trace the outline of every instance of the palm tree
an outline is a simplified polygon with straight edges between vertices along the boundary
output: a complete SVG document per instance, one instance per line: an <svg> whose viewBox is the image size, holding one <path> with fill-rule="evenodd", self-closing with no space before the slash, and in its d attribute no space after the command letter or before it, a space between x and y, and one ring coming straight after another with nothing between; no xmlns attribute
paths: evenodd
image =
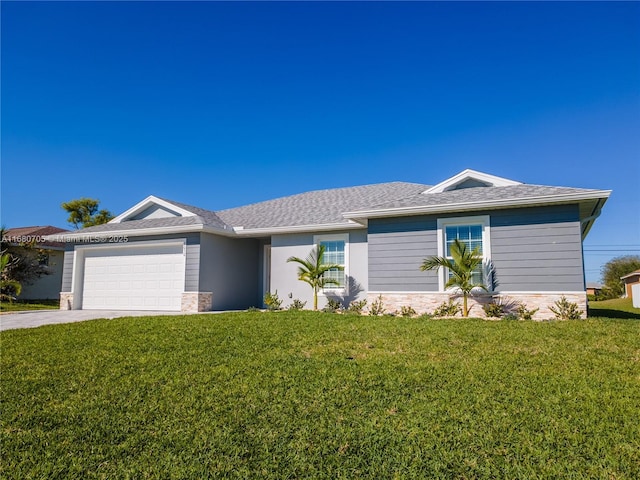
<svg viewBox="0 0 640 480"><path fill-rule="evenodd" d="M425 259L420 267L422 271L444 268L448 269L451 274L444 288L456 287L463 293L463 314L466 318L469 312L467 300L468 296L474 288L480 288L487 291L487 287L482 283L474 283L473 276L476 271L478 266L482 264L483 260L480 251L480 247L476 247L474 250L470 251L467 244L456 238L450 248L451 258L434 256Z"/></svg>
<svg viewBox="0 0 640 480"><path fill-rule="evenodd" d="M343 266L336 264L327 264L323 263L323 257L325 250L325 246L321 244L311 250L311 251L305 260L298 257L293 256L287 259L287 262L294 262L299 264L298 271L298 279L307 283L313 288L313 309L317 311L317 301L318 291L328 285L340 285L339 281L325 276L325 273L333 269L344 270Z"/></svg>

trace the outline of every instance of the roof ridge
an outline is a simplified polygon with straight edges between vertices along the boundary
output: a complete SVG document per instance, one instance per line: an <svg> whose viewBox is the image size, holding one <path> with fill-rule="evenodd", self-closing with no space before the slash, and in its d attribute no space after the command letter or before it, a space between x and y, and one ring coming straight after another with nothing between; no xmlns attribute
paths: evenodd
<svg viewBox="0 0 640 480"><path fill-rule="evenodd" d="M318 193L323 193L335 191L342 191L387 185L408 185L424 187L428 187L429 186L420 183L399 181L392 181L390 182L381 182L369 184L321 189L311 190L264 200L228 208L216 211L216 213L225 213L234 210L272 202L276 202L295 197Z"/></svg>

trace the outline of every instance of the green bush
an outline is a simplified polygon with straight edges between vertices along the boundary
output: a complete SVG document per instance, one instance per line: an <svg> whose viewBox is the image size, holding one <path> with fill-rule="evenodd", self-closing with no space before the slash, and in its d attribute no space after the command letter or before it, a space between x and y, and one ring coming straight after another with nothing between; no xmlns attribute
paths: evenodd
<svg viewBox="0 0 640 480"><path fill-rule="evenodd" d="M402 306L400 312L401 316L406 317L412 317L417 315L417 313L413 307L409 306Z"/></svg>
<svg viewBox="0 0 640 480"><path fill-rule="evenodd" d="M277 289L275 293L267 292L264 297L264 303L269 311L274 311L281 310L282 300L278 296Z"/></svg>
<svg viewBox="0 0 640 480"><path fill-rule="evenodd" d="M298 299L293 299L292 303L289 305L288 310L293 311L298 311L303 310L307 302L305 300L304 302Z"/></svg>
<svg viewBox="0 0 640 480"><path fill-rule="evenodd" d="M444 302L434 310L433 315L439 317L452 317L458 315L462 310L460 304L452 299L447 300L449 301Z"/></svg>
<svg viewBox="0 0 640 480"><path fill-rule="evenodd" d="M486 316L492 318L500 318L504 313L505 308L503 304L498 300L493 299L491 303L486 304L482 306L483 311L484 311Z"/></svg>
<svg viewBox="0 0 640 480"><path fill-rule="evenodd" d="M561 320L577 320L581 318L581 312L578 306L575 302L569 302L565 296L563 296L553 304L556 306L551 306L549 307L551 311L555 314L556 319Z"/></svg>
<svg viewBox="0 0 640 480"><path fill-rule="evenodd" d="M362 310L363 310L367 303L367 299L362 299L364 300L356 301L352 301L349 305L346 311L349 313L357 314L358 315L362 314Z"/></svg>
<svg viewBox="0 0 640 480"><path fill-rule="evenodd" d="M540 309L538 308L531 310L527 309L526 305L522 303L520 303L517 308L517 317L523 320L532 320L534 315Z"/></svg>
<svg viewBox="0 0 640 480"><path fill-rule="evenodd" d="M338 300L334 299L328 299L327 304L323 309L324 312L329 313L335 313L339 311L343 308L341 303Z"/></svg>
<svg viewBox="0 0 640 480"><path fill-rule="evenodd" d="M379 295L377 299L373 302L372 303L369 309L369 314L373 316L377 316L382 315L384 314L386 310L384 306L382 295Z"/></svg>

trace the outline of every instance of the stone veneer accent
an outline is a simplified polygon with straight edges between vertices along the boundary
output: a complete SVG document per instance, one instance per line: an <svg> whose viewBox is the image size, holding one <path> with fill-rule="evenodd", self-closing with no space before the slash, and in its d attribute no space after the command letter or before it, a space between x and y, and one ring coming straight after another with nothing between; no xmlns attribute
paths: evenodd
<svg viewBox="0 0 640 480"><path fill-rule="evenodd" d="M510 293L506 292L493 294L482 293L468 297L469 317L486 318L482 305L492 302L492 298L499 299L506 305L513 305L512 309L507 308L507 314L512 310L514 314L518 303L523 303L528 310L539 309L532 319L539 320L555 319L555 314L548 308L563 296L569 301L577 304L582 313L582 319L587 317L587 301L586 292L546 293ZM383 304L387 312L400 311L402 306L410 306L415 309L418 314L431 313L450 297L457 299L462 307L462 296L439 292L418 292L406 293L387 292L383 293L368 293L367 298L368 307L382 295Z"/></svg>
<svg viewBox="0 0 640 480"><path fill-rule="evenodd" d="M186 312L199 312L210 311L212 308L213 292L182 292L181 311Z"/></svg>
<svg viewBox="0 0 640 480"><path fill-rule="evenodd" d="M61 292L60 295L60 310L72 310L73 308L73 302L74 294L70 292Z"/></svg>

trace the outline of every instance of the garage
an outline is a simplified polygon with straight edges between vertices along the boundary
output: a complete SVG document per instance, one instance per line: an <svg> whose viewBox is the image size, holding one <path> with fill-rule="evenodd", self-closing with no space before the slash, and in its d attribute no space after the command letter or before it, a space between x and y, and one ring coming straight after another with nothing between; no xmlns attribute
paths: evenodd
<svg viewBox="0 0 640 480"><path fill-rule="evenodd" d="M185 259L183 243L129 245L117 247L88 247L81 250L84 263L82 286L82 309L128 310L159 310L180 311L185 278Z"/></svg>

